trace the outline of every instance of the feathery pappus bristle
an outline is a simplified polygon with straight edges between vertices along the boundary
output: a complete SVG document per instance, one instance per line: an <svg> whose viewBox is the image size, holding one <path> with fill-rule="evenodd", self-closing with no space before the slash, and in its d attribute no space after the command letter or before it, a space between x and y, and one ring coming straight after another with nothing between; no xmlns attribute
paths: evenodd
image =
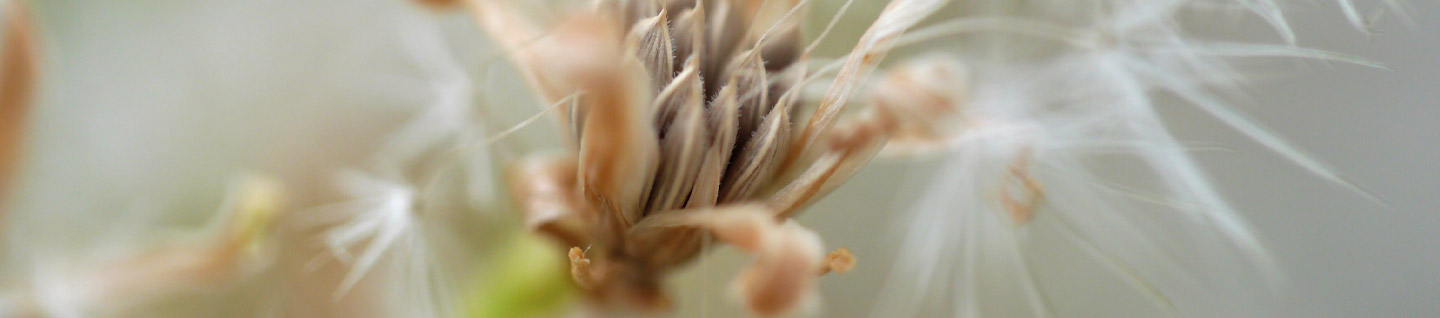
<svg viewBox="0 0 1440 318"><path fill-rule="evenodd" d="M1157 311L1173 316L1211 303L1195 298L1200 278L1220 272L1248 271L1267 282L1258 287L1280 288L1285 278L1260 238L1228 202L1158 115L1158 94L1174 95L1318 176L1366 197L1366 192L1282 138L1232 109L1210 90L1237 87L1244 78L1230 63L1239 58L1281 57L1350 62L1371 67L1378 64L1337 54L1283 45L1220 42L1190 37L1175 20L1176 15L1191 9L1192 1L1118 2L1069 15L1089 26L1075 27L1024 16L1037 13L1020 10L963 17L920 29L899 41L906 46L953 36L990 35L1019 40L976 43L974 54L915 60L937 74L964 74L955 78L914 76L916 67L899 67L875 89L880 105L941 105L953 108L925 108L924 119L949 130L920 134L910 142L891 142L892 149L905 154L926 153L941 165L912 211L904 245L884 300L873 316L947 315L968 317L992 315L1053 316L1057 311L1035 271L1033 236L1053 232L1151 301ZM1116 154L1143 164L1138 167L1158 187L1139 190L1114 184L1085 162ZM1294 42L1278 4L1266 1L1243 1L1239 4L1256 11ZM1037 42L1051 42L1060 48L1036 59L998 55ZM1017 299L1029 310L1005 311L998 299ZM1181 229L1167 230L1157 222L1181 221ZM1172 299L1175 294L1192 295L1191 299ZM1207 255L1199 260L1186 254Z"/></svg>

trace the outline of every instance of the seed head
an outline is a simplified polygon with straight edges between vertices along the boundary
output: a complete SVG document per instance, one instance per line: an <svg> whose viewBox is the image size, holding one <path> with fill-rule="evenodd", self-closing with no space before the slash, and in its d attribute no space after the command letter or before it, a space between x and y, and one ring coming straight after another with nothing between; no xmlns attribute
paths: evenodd
<svg viewBox="0 0 1440 318"><path fill-rule="evenodd" d="M619 305L651 309L667 303L658 285L666 272L697 257L709 236L756 254L756 263L736 280L737 298L756 314L775 315L791 312L815 297L813 280L821 274L849 270L854 258L846 252L826 258L818 236L785 218L834 188L868 160L894 129L868 116L844 127L869 127L828 133L828 121L805 128L827 137L807 141L826 145L820 161L795 155L803 147L791 115L804 100L796 91L801 85L791 73L806 73L800 20L809 1L739 1L637 0L599 2L598 8L563 20L543 41L523 46L520 34L537 34L501 1L475 1L483 23L549 101L579 93L577 101L560 112L576 158L531 158L549 164L521 163L512 175L530 227L577 247L569 250L576 282L604 305ZM887 43L943 1L898 1L892 4L847 67L851 72L843 86L850 86L888 50ZM849 99L847 93L828 97L824 111L834 112Z"/></svg>

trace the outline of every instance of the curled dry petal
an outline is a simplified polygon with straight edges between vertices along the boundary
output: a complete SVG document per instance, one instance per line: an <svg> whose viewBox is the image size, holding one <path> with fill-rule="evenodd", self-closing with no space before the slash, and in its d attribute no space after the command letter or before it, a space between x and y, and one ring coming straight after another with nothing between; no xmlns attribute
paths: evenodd
<svg viewBox="0 0 1440 318"><path fill-rule="evenodd" d="M792 222L786 222L778 227L770 228L763 238L761 249L756 252L755 262L738 276L734 283L735 289L744 304L754 313L764 316L779 316L794 312L811 303L817 298L815 282L821 263L823 247L818 235Z"/></svg>

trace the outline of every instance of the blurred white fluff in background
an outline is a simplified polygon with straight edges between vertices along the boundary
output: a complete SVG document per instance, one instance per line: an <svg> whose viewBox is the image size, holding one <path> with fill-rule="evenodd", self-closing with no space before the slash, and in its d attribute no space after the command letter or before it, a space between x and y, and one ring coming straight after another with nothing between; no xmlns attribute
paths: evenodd
<svg viewBox="0 0 1440 318"><path fill-rule="evenodd" d="M904 243L880 302L871 317L912 316L1066 316L1054 308L1051 294L1037 277L1031 236L1058 236L1069 242L1066 247L1087 256L1148 299L1154 308L1137 311L1166 316L1182 316L1226 311L1213 309L1235 290L1284 289L1283 275L1259 239L1231 205L1224 200L1188 152L1203 150L1177 141L1156 111L1162 104L1193 105L1320 177L1364 196L1370 195L1327 167L1229 107L1216 92L1231 93L1245 80L1244 71L1230 66L1234 59L1279 57L1380 66L1372 61L1292 46L1295 40L1279 4L1271 1L1160 1L1041 1L998 4L994 1L972 1L962 16L914 30L902 43L917 44L949 37L968 39L952 45L970 70L966 81L971 99L959 106L964 121L955 121L956 131L938 150L938 167L908 217ZM1227 7L1247 9L1271 22L1284 41L1277 44L1228 42L1191 36L1178 18L1187 13L1214 14ZM1024 173L1038 181L1041 204L1030 220L1016 221L998 196L1015 195L1017 162ZM1148 171L1152 179L1135 184L1113 181L1094 169L1095 160L1133 162L1127 169ZM1348 0L1340 1L1357 27L1367 24Z"/></svg>

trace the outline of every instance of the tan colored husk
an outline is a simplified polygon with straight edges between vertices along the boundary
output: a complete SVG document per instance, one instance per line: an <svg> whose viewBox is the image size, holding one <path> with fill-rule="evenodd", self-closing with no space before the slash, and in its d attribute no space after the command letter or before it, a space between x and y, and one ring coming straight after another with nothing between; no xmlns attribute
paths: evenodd
<svg viewBox="0 0 1440 318"><path fill-rule="evenodd" d="M661 93L655 104L657 108L670 108L660 110L662 114L667 111L674 111L674 116L666 121L663 116L656 116L662 123L661 152L660 162L646 211L665 211L682 208L698 176L709 143L706 139L708 134L697 63L692 62L666 91Z"/></svg>

